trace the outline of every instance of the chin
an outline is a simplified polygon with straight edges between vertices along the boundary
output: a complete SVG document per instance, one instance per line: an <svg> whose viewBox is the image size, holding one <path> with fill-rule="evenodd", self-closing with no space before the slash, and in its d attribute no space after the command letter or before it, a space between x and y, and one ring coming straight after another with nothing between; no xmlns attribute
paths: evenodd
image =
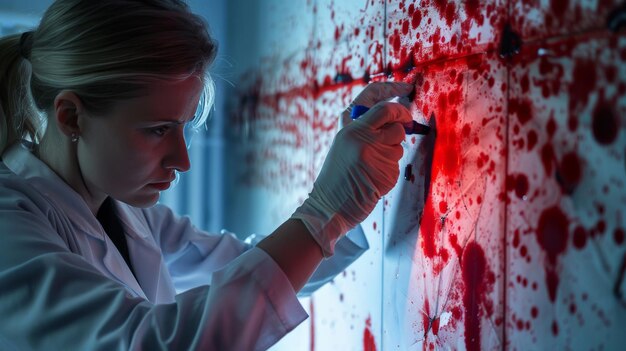
<svg viewBox="0 0 626 351"><path fill-rule="evenodd" d="M142 195L129 198L120 198L119 200L131 206L139 208L148 208L154 206L158 201L160 197L160 193L157 192L153 194L147 195Z"/></svg>

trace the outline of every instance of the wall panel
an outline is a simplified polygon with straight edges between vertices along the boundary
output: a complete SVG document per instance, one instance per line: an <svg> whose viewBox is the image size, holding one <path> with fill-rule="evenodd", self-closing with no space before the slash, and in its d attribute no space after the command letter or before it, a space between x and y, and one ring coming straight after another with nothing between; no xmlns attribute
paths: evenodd
<svg viewBox="0 0 626 351"><path fill-rule="evenodd" d="M506 18L508 0L470 1L455 0L451 1L429 0L420 1L389 0L387 4L386 38L387 46L387 61L391 66L408 68L434 60L438 60L491 50L497 47L499 34Z"/></svg>
<svg viewBox="0 0 626 351"><path fill-rule="evenodd" d="M568 36L606 29L609 18L622 5L624 1L614 0L519 0L510 2L511 12L510 18L512 27L519 32L524 41L528 42L561 36Z"/></svg>
<svg viewBox="0 0 626 351"><path fill-rule="evenodd" d="M626 321L623 307L625 300L618 294L626 249L623 238L626 202L626 180L624 164L626 137L622 131L626 109L626 71L621 56L626 40L607 34L588 34L525 47L515 67L511 69L511 83L509 101L511 142L509 149L508 232L511 236L508 247L509 292L507 296L510 313L507 324L511 344L519 349L529 340L537 347L544 345L559 349L617 349L624 343L623 329Z"/></svg>
<svg viewBox="0 0 626 351"><path fill-rule="evenodd" d="M415 120L430 124L437 132L425 137L406 137L399 182L362 225L372 247L359 261L304 302L312 317L274 350L383 350L616 349L624 342L621 331L626 327L625 237L626 127L626 35L606 30L607 17L619 6L617 1L558 1L492 0L488 1L304 0L280 13L263 14L258 35L272 38L257 55L258 61L241 79L243 83L232 105L235 117L233 142L244 141L236 150L246 150L248 163L237 165L240 177L232 182L264 197L248 206L263 206L247 225L266 227L291 213L310 189L335 135L339 114L367 82L391 80L415 83L416 91L411 110ZM234 195L243 202L251 195L242 191ZM268 1L264 8L276 8L277 2Z"/></svg>
<svg viewBox="0 0 626 351"><path fill-rule="evenodd" d="M415 173L410 176L403 174L396 189L386 198L385 217L385 239L384 322L390 346L399 343L399 349L410 349L423 342L425 346L466 345L470 348L496 349L501 345L503 330L503 243L505 206L498 195L504 192L506 141L505 95L502 87L492 83L506 78L506 69L495 55L477 54L468 57L425 66L413 73L418 76L414 116L424 116L437 132L427 137L411 136L405 141L406 151L402 166L410 165Z"/></svg>

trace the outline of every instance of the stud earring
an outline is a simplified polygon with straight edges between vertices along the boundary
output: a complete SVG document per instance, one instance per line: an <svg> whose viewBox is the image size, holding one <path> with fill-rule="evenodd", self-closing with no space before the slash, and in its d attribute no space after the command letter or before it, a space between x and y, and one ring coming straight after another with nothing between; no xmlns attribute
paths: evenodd
<svg viewBox="0 0 626 351"><path fill-rule="evenodd" d="M79 137L77 133L71 133L71 143L72 141L74 143L78 141Z"/></svg>

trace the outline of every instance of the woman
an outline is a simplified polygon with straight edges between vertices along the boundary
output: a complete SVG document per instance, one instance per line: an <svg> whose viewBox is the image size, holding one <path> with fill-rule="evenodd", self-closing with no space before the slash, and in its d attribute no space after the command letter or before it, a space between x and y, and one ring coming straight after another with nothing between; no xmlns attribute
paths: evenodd
<svg viewBox="0 0 626 351"><path fill-rule="evenodd" d="M286 222L252 248L228 234L204 233L156 202L177 173L190 169L183 131L185 124L202 125L213 100L213 87L208 70L217 50L204 22L180 0L57 0L46 12L36 30L0 39L1 106L0 165L0 348L11 350L162 350L260 350L268 348L307 317L296 297L296 292L309 292L342 270L360 254L364 239L356 232L351 240L342 236L361 222L396 181L404 131L400 123L412 120L409 111L399 104L382 101L394 96L410 94L412 86L399 83L369 85L355 102L373 107L357 121L340 130L308 198Z"/></svg>

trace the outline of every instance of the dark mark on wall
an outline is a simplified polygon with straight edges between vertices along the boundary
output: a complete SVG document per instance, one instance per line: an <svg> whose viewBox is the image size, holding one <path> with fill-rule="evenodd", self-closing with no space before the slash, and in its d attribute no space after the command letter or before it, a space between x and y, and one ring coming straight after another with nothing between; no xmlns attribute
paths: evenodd
<svg viewBox="0 0 626 351"><path fill-rule="evenodd" d="M353 77L352 79L351 75L343 73L339 73L335 76L334 81L337 84L343 84L350 83L353 81Z"/></svg>
<svg viewBox="0 0 626 351"><path fill-rule="evenodd" d="M607 27L610 31L614 32L618 32L620 29L626 25L626 3L624 3L610 13L607 19Z"/></svg>
<svg viewBox="0 0 626 351"><path fill-rule="evenodd" d="M412 172L412 166L413 165L409 164L405 167L404 175L404 179L406 180L409 181L411 180Z"/></svg>
<svg viewBox="0 0 626 351"><path fill-rule="evenodd" d="M519 53L521 49L522 43L521 37L511 28L510 24L507 23L504 28L502 34L499 53L501 58L507 59Z"/></svg>

